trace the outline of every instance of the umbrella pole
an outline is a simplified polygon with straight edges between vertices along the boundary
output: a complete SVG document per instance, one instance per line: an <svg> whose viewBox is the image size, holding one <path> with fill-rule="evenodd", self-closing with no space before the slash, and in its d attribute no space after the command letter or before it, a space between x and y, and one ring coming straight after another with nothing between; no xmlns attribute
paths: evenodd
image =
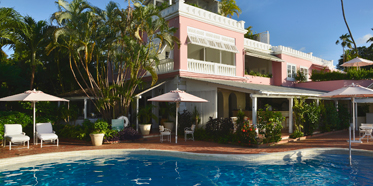
<svg viewBox="0 0 373 186"><path fill-rule="evenodd" d="M33 144L35 145L36 142L35 141L36 137L35 139L36 134L35 125L35 118L36 116L35 111L35 107L36 103L34 100L33 105Z"/></svg>
<svg viewBox="0 0 373 186"><path fill-rule="evenodd" d="M177 145L177 139L178 135L177 137L178 127L178 116L179 102L176 102L176 123L175 121L176 125L176 129L175 133L176 131L175 138L175 142Z"/></svg>
<svg viewBox="0 0 373 186"><path fill-rule="evenodd" d="M355 116L356 116L355 109L355 98L353 97L351 98L352 104L352 109L353 115L352 126L353 132L352 130L353 134L353 141L350 142L355 143L363 143L359 140L360 141L356 141L355 136L355 131L356 133L355 128L355 121L356 123Z"/></svg>

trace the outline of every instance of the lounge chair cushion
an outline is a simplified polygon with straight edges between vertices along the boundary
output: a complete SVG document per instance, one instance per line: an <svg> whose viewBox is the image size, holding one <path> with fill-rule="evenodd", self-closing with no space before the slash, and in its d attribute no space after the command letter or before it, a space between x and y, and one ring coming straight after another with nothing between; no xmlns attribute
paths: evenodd
<svg viewBox="0 0 373 186"><path fill-rule="evenodd" d="M10 135L6 135L5 137L7 141L16 142L20 142L29 141L30 139L30 137L22 134L14 134Z"/></svg>
<svg viewBox="0 0 373 186"><path fill-rule="evenodd" d="M58 136L54 133L40 133L42 134L38 133L38 138L42 140L47 140L58 139Z"/></svg>

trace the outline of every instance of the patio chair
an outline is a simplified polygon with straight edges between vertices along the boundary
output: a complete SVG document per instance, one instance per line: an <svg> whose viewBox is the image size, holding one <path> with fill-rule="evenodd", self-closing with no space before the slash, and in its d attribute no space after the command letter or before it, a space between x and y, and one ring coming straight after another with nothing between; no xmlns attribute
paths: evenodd
<svg viewBox="0 0 373 186"><path fill-rule="evenodd" d="M185 140L186 142L187 140L187 135L190 134L192 135L192 138L188 138L191 139L194 141L194 134L195 126L197 125L191 125L193 126L184 128Z"/></svg>
<svg viewBox="0 0 373 186"><path fill-rule="evenodd" d="M366 133L366 130L363 129L359 127L359 137L360 137ZM373 124L369 124L361 123L361 126L366 126L373 127Z"/></svg>
<svg viewBox="0 0 373 186"><path fill-rule="evenodd" d="M160 137L160 142L167 141L169 141L171 144L171 130L164 127L165 126L160 125L159 127ZM168 139L167 137L165 141L164 136L168 136Z"/></svg>
<svg viewBox="0 0 373 186"><path fill-rule="evenodd" d="M56 146L60 145L59 144L59 140L58 137L53 130L52 125L51 123L37 123L36 126L36 130L37 138L40 139L41 143L40 142L41 146L42 149L43 141L49 141L55 143L57 140ZM38 141L38 139L36 142L37 145Z"/></svg>
<svg viewBox="0 0 373 186"><path fill-rule="evenodd" d="M25 145L25 142L27 142L27 147L29 150L29 143L30 137L26 135L25 134L22 130L22 125L20 124L4 124L4 134L3 143L3 147L6 147L6 142L9 141L9 150L11 150L12 142L14 146L15 143L21 143L21 144Z"/></svg>

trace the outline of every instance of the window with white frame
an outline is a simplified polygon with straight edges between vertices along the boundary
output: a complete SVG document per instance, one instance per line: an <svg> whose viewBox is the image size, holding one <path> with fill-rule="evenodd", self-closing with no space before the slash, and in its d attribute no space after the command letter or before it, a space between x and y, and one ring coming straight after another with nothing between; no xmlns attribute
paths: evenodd
<svg viewBox="0 0 373 186"><path fill-rule="evenodd" d="M308 68L304 67L301 66L300 68L300 72L304 74L306 78L306 81L308 81L309 77L308 72Z"/></svg>
<svg viewBox="0 0 373 186"><path fill-rule="evenodd" d="M296 66L292 64L287 64L287 75L288 73L287 79L290 80L294 80L294 79L296 75Z"/></svg>

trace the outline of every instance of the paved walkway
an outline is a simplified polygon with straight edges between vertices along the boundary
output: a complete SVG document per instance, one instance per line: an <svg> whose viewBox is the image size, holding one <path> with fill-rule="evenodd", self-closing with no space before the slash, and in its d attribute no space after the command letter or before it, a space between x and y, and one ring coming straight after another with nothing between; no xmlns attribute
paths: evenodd
<svg viewBox="0 0 373 186"><path fill-rule="evenodd" d="M267 153L287 151L308 148L328 148L333 147L344 148L348 148L348 131L339 131L325 134L301 141L292 142L266 147L257 148L243 147L235 145L214 143L215 142L195 141L189 141L185 142L183 138L179 138L178 144L174 144L174 138L172 143L167 142L161 143L159 141L159 137L149 138L135 142L128 142L113 144L105 144L101 146L92 146L90 142L65 140L60 140L60 147L53 146L40 148L40 145L30 145L30 149L24 148L20 150L20 146L12 148L10 152L8 147L4 148L0 148L0 158L5 158L22 156L36 154L54 152L74 151L83 150L115 149L152 149L165 150L180 151L198 153L225 154L250 154ZM364 138L363 143L353 143L351 148L356 149L373 150L373 138L368 142L368 144Z"/></svg>

